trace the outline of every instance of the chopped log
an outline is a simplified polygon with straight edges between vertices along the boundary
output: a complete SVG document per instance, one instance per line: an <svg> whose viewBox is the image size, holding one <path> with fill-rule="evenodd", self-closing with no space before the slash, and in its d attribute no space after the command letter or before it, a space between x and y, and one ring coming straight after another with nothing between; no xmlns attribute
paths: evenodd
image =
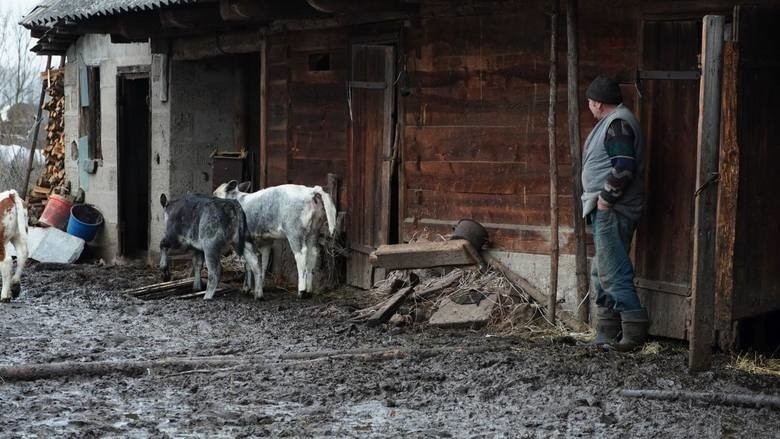
<svg viewBox="0 0 780 439"><path fill-rule="evenodd" d="M428 242L421 242L406 244L383 245L371 253L370 259L371 265L390 269L430 268L431 267L461 265L473 265L478 264L480 260L477 253L468 241L460 239L446 241Z"/></svg>
<svg viewBox="0 0 780 439"><path fill-rule="evenodd" d="M756 408L765 407L780 409L780 396L763 394L733 394L678 391L650 390L635 390L623 389L619 391L619 395L629 397L662 400L671 400L694 401L702 402L712 404L731 405Z"/></svg>
<svg viewBox="0 0 780 439"><path fill-rule="evenodd" d="M398 291L389 299L384 302L382 307L377 310L366 322L368 327L376 326L387 321L398 309L407 297L413 291L413 287L405 287Z"/></svg>
<svg viewBox="0 0 780 439"><path fill-rule="evenodd" d="M492 255L485 253L484 257L491 266L505 276L509 282L532 298L536 302L542 306L548 306L548 300L547 295L524 278L516 273ZM569 311L560 310L556 313L559 320L572 330L580 332L587 332L590 328L588 325L580 321Z"/></svg>

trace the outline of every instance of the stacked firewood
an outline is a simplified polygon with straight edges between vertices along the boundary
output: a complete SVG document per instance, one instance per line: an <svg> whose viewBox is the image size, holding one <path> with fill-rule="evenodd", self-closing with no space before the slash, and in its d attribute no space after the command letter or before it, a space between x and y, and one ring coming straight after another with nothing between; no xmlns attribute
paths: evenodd
<svg viewBox="0 0 780 439"><path fill-rule="evenodd" d="M68 187L64 186L65 178L65 164L64 159L65 155L64 134L64 69L51 69L42 73L43 79L49 98L42 108L48 112L48 122L46 128L46 143L42 150L45 160L45 167L35 186L31 190L28 200L30 216L39 218L44 208L49 195L53 193L68 195L70 191Z"/></svg>

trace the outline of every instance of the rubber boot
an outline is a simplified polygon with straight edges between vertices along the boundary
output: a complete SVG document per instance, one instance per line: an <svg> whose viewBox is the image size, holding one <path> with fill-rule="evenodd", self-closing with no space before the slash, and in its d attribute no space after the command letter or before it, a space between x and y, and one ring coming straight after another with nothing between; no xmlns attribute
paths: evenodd
<svg viewBox="0 0 780 439"><path fill-rule="evenodd" d="M596 336L590 343L590 345L595 347L615 344L621 328L621 321L620 314L611 308L598 306L596 314L597 319L596 326Z"/></svg>
<svg viewBox="0 0 780 439"><path fill-rule="evenodd" d="M646 309L643 308L638 310L626 311L620 313L622 324L622 337L619 343L614 346L616 350L626 352L635 350L641 347L646 342L649 323L648 315Z"/></svg>

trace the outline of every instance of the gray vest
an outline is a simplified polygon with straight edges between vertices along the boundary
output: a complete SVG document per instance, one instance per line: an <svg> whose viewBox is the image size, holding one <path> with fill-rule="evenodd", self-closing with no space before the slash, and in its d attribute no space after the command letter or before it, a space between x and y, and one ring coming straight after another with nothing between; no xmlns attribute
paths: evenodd
<svg viewBox="0 0 780 439"><path fill-rule="evenodd" d="M616 211L637 222L641 215L644 201L644 141L641 128L636 118L631 111L621 103L612 113L599 120L585 141L582 175L583 193L582 197L583 209L583 216L588 215L596 207L598 196L604 187L607 178L610 174L612 169L611 161L606 151L604 143L609 124L616 119L622 119L630 125L635 135L634 145L636 153L636 172L632 181L613 207Z"/></svg>

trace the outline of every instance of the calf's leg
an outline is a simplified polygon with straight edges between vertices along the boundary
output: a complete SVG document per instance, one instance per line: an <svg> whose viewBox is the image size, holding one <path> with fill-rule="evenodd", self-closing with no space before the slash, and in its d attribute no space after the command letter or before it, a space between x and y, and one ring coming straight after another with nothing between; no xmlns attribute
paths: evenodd
<svg viewBox="0 0 780 439"><path fill-rule="evenodd" d="M11 282L11 288L12 296L15 298L19 296L21 291L20 283L22 272L28 257L28 250L26 241L19 236L17 236L12 241L17 253L17 264L15 272Z"/></svg>
<svg viewBox="0 0 780 439"><path fill-rule="evenodd" d="M215 292L220 280L221 274L221 269L220 258L221 252L217 248L212 250L208 250L204 252L205 256L205 261L208 272L208 278L206 292L204 299L209 300L213 299Z"/></svg>
<svg viewBox="0 0 780 439"><path fill-rule="evenodd" d="M204 262L204 253L201 251L193 250L192 260L194 281L193 284L193 291L202 291L203 289L202 281L201 276L202 269Z"/></svg>
<svg viewBox="0 0 780 439"><path fill-rule="evenodd" d="M160 248L160 263L159 267L161 271L162 280L167 282L171 279L171 275L170 270L168 264L168 257L169 247L161 243Z"/></svg>
<svg viewBox="0 0 780 439"><path fill-rule="evenodd" d="M246 245L244 249L244 258L246 263L245 282L245 287L246 287L251 285L247 285L247 278L254 278L254 288L253 292L254 298L259 300L263 298L263 278L256 251L253 245Z"/></svg>
<svg viewBox="0 0 780 439"><path fill-rule="evenodd" d="M5 302L9 302L11 299L11 290L13 262L12 261L11 256L6 254L3 259L0 263L0 273L2 277L2 289L0 293L0 301Z"/></svg>

